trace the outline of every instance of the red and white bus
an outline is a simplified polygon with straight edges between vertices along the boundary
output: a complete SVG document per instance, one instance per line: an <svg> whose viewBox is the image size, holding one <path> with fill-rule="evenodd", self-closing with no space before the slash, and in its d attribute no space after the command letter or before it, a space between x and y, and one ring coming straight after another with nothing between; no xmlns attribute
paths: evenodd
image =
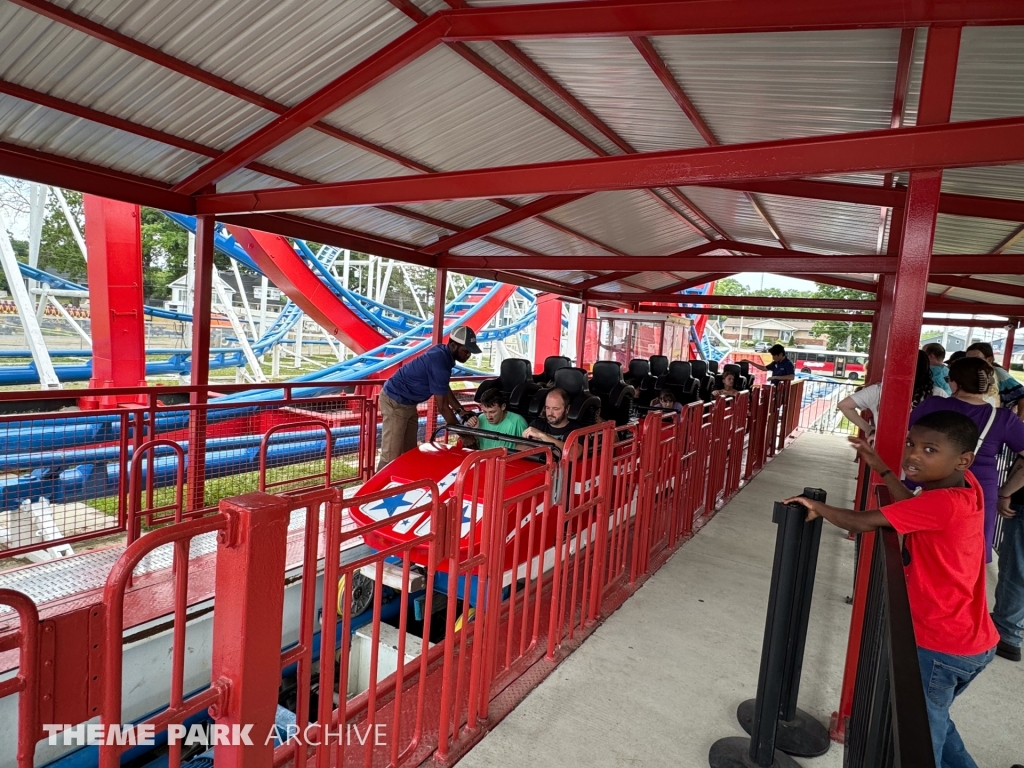
<svg viewBox="0 0 1024 768"><path fill-rule="evenodd" d="M794 349L788 351L788 355L792 361L797 371L805 374L810 373L837 378L858 379L865 378L867 359L866 353L837 351L833 350Z"/></svg>

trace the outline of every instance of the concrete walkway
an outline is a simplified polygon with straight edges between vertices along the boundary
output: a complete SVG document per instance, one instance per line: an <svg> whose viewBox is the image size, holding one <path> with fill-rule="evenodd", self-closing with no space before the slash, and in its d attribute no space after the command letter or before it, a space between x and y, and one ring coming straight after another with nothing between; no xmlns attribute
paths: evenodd
<svg viewBox="0 0 1024 768"><path fill-rule="evenodd" d="M830 503L851 505L854 492L853 454L841 438L806 433L774 461L583 644L459 763L463 768L582 767L698 768L706 765L710 746L721 737L744 735L735 718L736 705L755 696L776 528L771 522L772 502L810 486L825 488ZM854 547L839 530L826 524L823 530L799 704L826 724L838 705L850 612L845 600L852 590ZM1024 666L997 658L955 705L953 716L980 766L1003 768L1024 760ZM798 761L813 768L842 766L842 746L834 744L826 756Z"/></svg>

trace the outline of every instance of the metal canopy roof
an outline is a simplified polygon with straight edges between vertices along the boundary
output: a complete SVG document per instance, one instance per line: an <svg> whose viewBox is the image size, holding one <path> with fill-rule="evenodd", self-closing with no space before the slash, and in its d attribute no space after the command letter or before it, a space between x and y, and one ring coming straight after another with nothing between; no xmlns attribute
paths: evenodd
<svg viewBox="0 0 1024 768"><path fill-rule="evenodd" d="M580 2L549 6L488 0L217 0L0 0L0 172L182 212L207 213L259 228L601 301L639 301L742 270L770 271L872 289L873 272L892 271L888 243L892 206L902 206L908 169L945 166L933 253L930 307L990 304L993 314L1024 314L1024 278L1014 277L1024 236L1024 4L1007 0L898 2L829 9L809 0L690 0L686 2ZM915 130L929 25L963 24L949 126ZM657 152L634 165L612 159Z"/></svg>

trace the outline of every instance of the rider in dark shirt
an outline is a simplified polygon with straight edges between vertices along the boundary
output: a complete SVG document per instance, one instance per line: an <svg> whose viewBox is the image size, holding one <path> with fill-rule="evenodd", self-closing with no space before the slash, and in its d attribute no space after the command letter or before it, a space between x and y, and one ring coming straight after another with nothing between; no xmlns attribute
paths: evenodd
<svg viewBox="0 0 1024 768"><path fill-rule="evenodd" d="M548 393L545 400L544 417L534 419L523 433L523 437L549 443L563 450L566 440L571 432L579 428L578 424L568 418L567 413L570 400L567 392L560 388L555 388Z"/></svg>

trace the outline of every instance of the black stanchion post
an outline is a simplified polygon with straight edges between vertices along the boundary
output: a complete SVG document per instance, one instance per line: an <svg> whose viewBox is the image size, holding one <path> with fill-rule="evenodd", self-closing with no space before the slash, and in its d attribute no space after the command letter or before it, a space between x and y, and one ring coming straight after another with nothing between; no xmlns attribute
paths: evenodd
<svg viewBox="0 0 1024 768"><path fill-rule="evenodd" d="M823 520L819 518L802 526L795 587L795 603L789 634L775 748L792 756L813 757L826 754L831 744L827 727L807 713L798 709L797 704L815 578L816 566ZM739 706L737 715L743 730L751 731L756 700L748 700ZM805 488L802 495L820 502L826 501L826 492L821 489Z"/></svg>
<svg viewBox="0 0 1024 768"><path fill-rule="evenodd" d="M775 503L772 519L778 527L756 699L752 708L750 738L736 737L721 739L712 746L709 756L710 768L797 768L798 764L781 751L776 752L776 735L782 701L790 637L797 607L797 587L799 556L805 527L806 510L803 506Z"/></svg>

